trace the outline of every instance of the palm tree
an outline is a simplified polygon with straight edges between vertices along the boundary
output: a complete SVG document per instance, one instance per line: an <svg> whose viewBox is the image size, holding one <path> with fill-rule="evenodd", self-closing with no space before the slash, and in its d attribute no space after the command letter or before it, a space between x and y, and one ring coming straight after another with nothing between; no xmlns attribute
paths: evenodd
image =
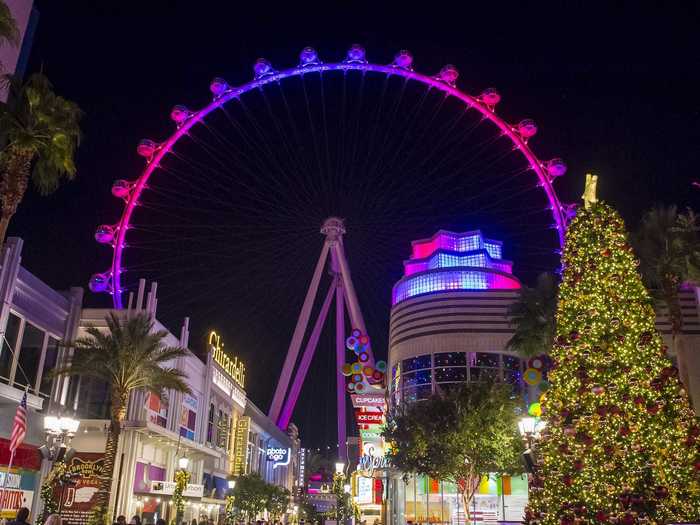
<svg viewBox="0 0 700 525"><path fill-rule="evenodd" d="M508 315L511 326L515 326L515 333L507 343L507 348L525 357L529 357L550 352L555 334L555 318L557 298L557 283L554 276L545 272L538 276L535 288L525 287L520 288L518 300L508 307Z"/></svg>
<svg viewBox="0 0 700 525"><path fill-rule="evenodd" d="M14 47L18 46L20 42L20 33L15 19L5 1L0 0L0 46L6 45L10 45Z"/></svg>
<svg viewBox="0 0 700 525"><path fill-rule="evenodd" d="M97 504L95 511L95 522L102 523L107 510L116 455L122 424L126 417L129 394L134 390L145 389L160 395L167 389L190 394L190 389L186 383L184 373L168 365L174 360L186 354L185 349L164 346L163 341L168 332L153 330L154 323L146 314L139 314L122 320L112 311L106 318L108 331L104 331L92 326L86 329L88 336L77 339L73 344L74 354L71 362L66 366L55 371L53 375L88 377L95 378L106 383L110 392L110 426L104 455L104 474L100 481Z"/></svg>
<svg viewBox="0 0 700 525"><path fill-rule="evenodd" d="M633 244L640 259L640 269L646 285L658 303L666 307L671 326L672 344L677 360L680 376L688 389L687 365L682 333L683 321L679 292L680 287L686 282L700 280L700 238L698 234L699 227L696 215L689 209L686 214L678 213L677 206L666 206L657 206L645 214L638 230L633 237Z"/></svg>
<svg viewBox="0 0 700 525"><path fill-rule="evenodd" d="M24 195L30 178L38 191L44 196L56 190L62 177L72 179L76 172L74 157L80 138L79 121L82 113L76 104L55 94L49 81L43 74L34 74L24 83L11 76L4 77L10 88L8 103L0 103L0 127L2 148L0 152L0 244L4 241L9 223Z"/></svg>

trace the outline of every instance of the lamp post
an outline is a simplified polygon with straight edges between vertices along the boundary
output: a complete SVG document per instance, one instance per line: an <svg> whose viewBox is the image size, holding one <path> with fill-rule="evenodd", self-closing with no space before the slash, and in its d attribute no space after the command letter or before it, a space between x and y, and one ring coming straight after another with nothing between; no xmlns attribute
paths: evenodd
<svg viewBox="0 0 700 525"><path fill-rule="evenodd" d="M226 499L225 513L226 517L226 521L229 525L234 522L234 505L235 497L233 494L236 484L236 479L229 479L227 483L228 487L228 493Z"/></svg>
<svg viewBox="0 0 700 525"><path fill-rule="evenodd" d="M345 490L345 476L344 474L345 464L341 459L335 463L335 472L333 484L333 491L336 497L336 521L337 525L341 524L341 517L344 521L345 515L345 508L347 496L347 492Z"/></svg>
<svg viewBox="0 0 700 525"><path fill-rule="evenodd" d="M528 473L533 473L535 470L535 459L533 456L533 448L536 441L540 436L541 431L545 428L546 424L545 422L538 418L532 417L523 417L518 423L518 427L521 435L524 439L527 447L523 454L523 459Z"/></svg>
<svg viewBox="0 0 700 525"><path fill-rule="evenodd" d="M177 459L178 468L175 477L176 484L173 496L173 500L175 500L176 510L176 525L180 525L184 509L184 503L182 499L183 494L186 489L189 478L189 474L187 470L189 463L189 459L184 455Z"/></svg>
<svg viewBox="0 0 700 525"><path fill-rule="evenodd" d="M51 467L49 475L53 483L58 482L61 487L58 505L58 509L54 509L60 513L64 497L65 486L71 482L70 476L62 472L54 480L53 471L58 462L64 463L70 460L72 456L72 451L70 444L78 429L80 424L80 420L67 416L48 415L44 417L44 427L46 444L40 448L43 457L51 462ZM45 509L50 512L53 509Z"/></svg>

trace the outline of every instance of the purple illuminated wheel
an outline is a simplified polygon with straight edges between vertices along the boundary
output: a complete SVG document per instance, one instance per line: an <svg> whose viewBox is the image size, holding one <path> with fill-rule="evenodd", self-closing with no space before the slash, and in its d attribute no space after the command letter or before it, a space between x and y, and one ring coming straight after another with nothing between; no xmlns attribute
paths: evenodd
<svg viewBox="0 0 700 525"><path fill-rule="evenodd" d="M113 248L110 269L91 276L90 290L110 293L116 309L125 306L124 291L133 290L136 277L158 278L161 287L187 298L186 310L214 299L211 294L246 295L260 295L254 281L276 271L306 283L305 245L312 246L309 258L315 257L320 240L318 225L328 215L348 217L348 243L357 242L356 251L349 250L353 271L369 281L387 265L400 266L381 276L390 289L391 275L398 275L407 240L428 236L438 227L467 229L479 227L504 240L525 273L555 268L569 209L558 200L552 182L567 171L562 159L539 160L528 145L539 129L531 119L507 121L494 112L502 97L494 88L483 88L478 95L469 95L457 87L459 72L448 64L433 76L415 72L412 54L401 50L388 65L369 63L361 46L352 46L344 61L324 63L312 48L303 49L298 66L278 71L263 58L254 63L254 80L236 87L217 77L209 84L214 100L199 110L174 105L170 115L176 129L165 141L142 140L136 150L147 162L139 177L114 181L112 194L126 203L117 223L97 227L96 240Z"/></svg>

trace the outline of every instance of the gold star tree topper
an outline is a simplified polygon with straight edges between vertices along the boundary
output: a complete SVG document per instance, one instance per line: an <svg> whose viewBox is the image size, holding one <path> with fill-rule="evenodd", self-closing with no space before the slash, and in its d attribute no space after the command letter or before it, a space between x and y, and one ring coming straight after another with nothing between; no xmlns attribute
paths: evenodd
<svg viewBox="0 0 700 525"><path fill-rule="evenodd" d="M586 180L584 192L582 196L584 203L585 208L588 209L592 205L598 202L596 191L598 176L590 174L586 174Z"/></svg>

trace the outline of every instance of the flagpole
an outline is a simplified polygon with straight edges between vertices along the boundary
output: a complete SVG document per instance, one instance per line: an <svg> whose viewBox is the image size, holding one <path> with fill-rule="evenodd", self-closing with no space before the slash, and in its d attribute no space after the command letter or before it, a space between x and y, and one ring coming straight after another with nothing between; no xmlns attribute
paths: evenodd
<svg viewBox="0 0 700 525"><path fill-rule="evenodd" d="M3 482L2 488L4 492L4 490L6 486L8 478L9 478L10 469L12 468L13 462L15 455L15 451L12 451Z"/></svg>

